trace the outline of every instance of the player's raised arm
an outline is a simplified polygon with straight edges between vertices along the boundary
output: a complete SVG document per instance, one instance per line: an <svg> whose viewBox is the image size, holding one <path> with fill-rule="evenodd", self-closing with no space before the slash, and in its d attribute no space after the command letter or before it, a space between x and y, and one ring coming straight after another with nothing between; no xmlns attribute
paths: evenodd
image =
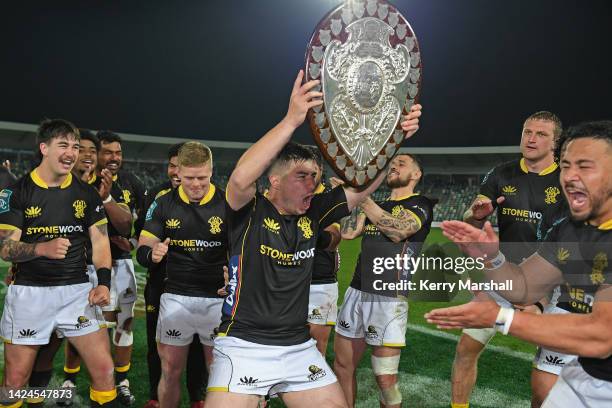
<svg viewBox="0 0 612 408"><path fill-rule="evenodd" d="M269 131L245 152L236 166L229 179L226 194L228 203L232 209L237 210L241 208L252 199L256 191L255 182L266 170L280 151L289 141L295 129L303 123L309 109L322 104L322 93L312 90L320 81L316 80L302 84L304 74L301 69L296 79L292 91L287 115L273 128Z"/></svg>
<svg viewBox="0 0 612 408"><path fill-rule="evenodd" d="M357 208L355 208L350 215L342 219L340 223L341 225L341 230L340 230L342 239L349 240L355 239L360 236L363 232L365 224L366 219L366 215Z"/></svg>

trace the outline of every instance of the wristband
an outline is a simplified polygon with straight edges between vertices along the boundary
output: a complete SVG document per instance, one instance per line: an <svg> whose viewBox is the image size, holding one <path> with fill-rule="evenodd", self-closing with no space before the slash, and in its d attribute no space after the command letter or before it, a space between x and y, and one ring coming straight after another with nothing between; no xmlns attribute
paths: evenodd
<svg viewBox="0 0 612 408"><path fill-rule="evenodd" d="M137 248L138 244L138 240L135 238L133 237L129 239L129 241L131 245L132 249Z"/></svg>
<svg viewBox="0 0 612 408"><path fill-rule="evenodd" d="M107 287L110 291L111 281L111 270L108 268L106 268L102 267L104 268L100 268L96 271L98 282L98 286L102 285Z"/></svg>
<svg viewBox="0 0 612 408"><path fill-rule="evenodd" d="M110 203L113 199L112 195L110 193L107 198L104 201L103 199L103 204L105 204Z"/></svg>
<svg viewBox="0 0 612 408"><path fill-rule="evenodd" d="M485 262L485 269L490 270L494 270L500 268L506 261L506 259L504 255L501 251L498 251L497 255L492 259Z"/></svg>
<svg viewBox="0 0 612 408"><path fill-rule="evenodd" d="M137 248L136 256L138 263L144 267L149 268L152 264L153 263L152 258L152 248L146 245L144 245Z"/></svg>
<svg viewBox="0 0 612 408"><path fill-rule="evenodd" d="M544 307L542 303L538 301L539 302L534 303L534 306L538 307L538 309L542 312L540 313L544 313Z"/></svg>
<svg viewBox="0 0 612 408"><path fill-rule="evenodd" d="M501 307L496 318L495 325L495 329L505 335L507 335L511 326L515 312L514 308Z"/></svg>

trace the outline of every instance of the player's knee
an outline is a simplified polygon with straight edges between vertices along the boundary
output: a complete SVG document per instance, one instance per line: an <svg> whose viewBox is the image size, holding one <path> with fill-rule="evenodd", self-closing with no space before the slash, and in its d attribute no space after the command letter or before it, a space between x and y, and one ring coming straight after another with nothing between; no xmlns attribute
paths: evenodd
<svg viewBox="0 0 612 408"><path fill-rule="evenodd" d="M5 369L5 382L4 386L14 388L21 388L25 386L29 377L29 373L27 369L19 367L13 367L10 369Z"/></svg>
<svg viewBox="0 0 612 408"><path fill-rule="evenodd" d="M459 342L456 349L455 361L459 363L468 363L476 361L484 348L484 345L468 336L464 335Z"/></svg>

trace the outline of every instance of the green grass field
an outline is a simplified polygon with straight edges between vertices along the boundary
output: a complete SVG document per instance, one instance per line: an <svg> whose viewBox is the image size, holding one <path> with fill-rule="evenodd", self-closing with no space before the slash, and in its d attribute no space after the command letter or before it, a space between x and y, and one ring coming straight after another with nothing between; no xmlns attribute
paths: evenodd
<svg viewBox="0 0 612 408"><path fill-rule="evenodd" d="M400 386L406 407L448 407L450 400L450 372L459 332L441 332L425 322L423 315L431 309L465 302L470 298L468 293L458 293L447 302L428 302L428 294L416 293L410 297L409 327L406 338L407 347L403 349L400 365ZM471 399L470 407L528 407L530 398L529 382L531 367L531 359L536 347L513 338L496 335L480 359L478 380ZM135 323L135 339L132 366L129 377L137 402L136 406L141 407L148 398L148 376L146 360L146 347L143 292L144 284L144 269L137 266L140 296L137 305L137 317ZM370 366L370 353L366 352L358 370L358 408L378 407L377 390ZM359 250L359 240L346 241L341 244L341 268L339 273L340 303L352 277ZM447 242L438 229L432 229L423 251L434 251ZM76 406L88 406L88 379L84 371L80 374L77 386L82 399ZM53 384L58 385L62 380L63 352L56 356ZM427 278L436 281L458 280L459 275L444 273L429 273ZM333 357L333 333L327 353L327 359L331 366ZM185 390L181 407L189 407ZM280 401L274 400L270 406L275 407L284 407ZM6 264L2 264L0 272L3 277L6 272ZM0 296L3 300L7 288L3 287ZM418 271L413 279L424 276Z"/></svg>

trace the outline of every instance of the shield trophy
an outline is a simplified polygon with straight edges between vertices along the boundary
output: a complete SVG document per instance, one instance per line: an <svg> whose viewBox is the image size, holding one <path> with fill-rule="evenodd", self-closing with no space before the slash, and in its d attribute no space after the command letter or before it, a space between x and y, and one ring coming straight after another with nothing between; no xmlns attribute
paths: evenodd
<svg viewBox="0 0 612 408"><path fill-rule="evenodd" d="M418 100L422 77L422 64L419 47L415 34L406 19L394 6L383 0L347 0L321 20L315 29L306 52L306 81L315 79L320 80L324 104L308 112L309 125L316 143L330 165L345 182L354 187L359 187L369 184L394 156L406 136L400 127L400 120Z"/></svg>

